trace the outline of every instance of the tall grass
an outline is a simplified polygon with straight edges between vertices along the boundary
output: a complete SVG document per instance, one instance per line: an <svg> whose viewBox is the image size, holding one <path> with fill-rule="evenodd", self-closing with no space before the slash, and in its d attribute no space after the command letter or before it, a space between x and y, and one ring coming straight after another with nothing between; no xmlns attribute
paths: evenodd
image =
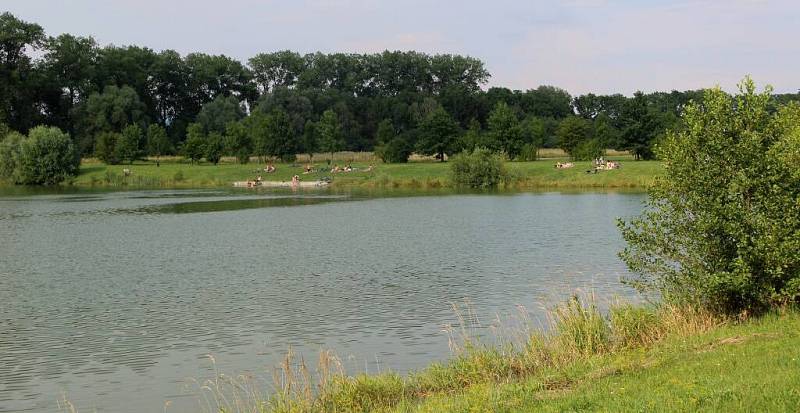
<svg viewBox="0 0 800 413"><path fill-rule="evenodd" d="M535 326L528 319L490 344L482 344L472 329L479 324L476 316L469 306L453 306L460 324L448 329L453 358L445 363L435 363L424 369L404 376L391 372L372 375L365 374L347 375L340 360L329 351L321 352L314 368L309 368L305 361L290 350L273 376L271 389L266 390L252 377L245 376L231 377L220 374L201 385L208 412L272 412L277 413L367 411L384 410L421 400L436 394L455 394L473 386L508 383L520 379L541 378L543 390L560 388L569 383L571 370L596 356L642 347L649 347L668 337L695 335L713 329L726 321L705 311L664 305L645 307L621 303L613 304L606 315L601 312L592 296L574 297L550 310L544 328Z"/></svg>

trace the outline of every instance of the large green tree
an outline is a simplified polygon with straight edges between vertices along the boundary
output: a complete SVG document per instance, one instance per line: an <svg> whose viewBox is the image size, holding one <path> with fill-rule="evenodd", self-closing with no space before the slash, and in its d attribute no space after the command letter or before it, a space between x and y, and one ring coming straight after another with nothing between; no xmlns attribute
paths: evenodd
<svg viewBox="0 0 800 413"><path fill-rule="evenodd" d="M344 147L344 141L339 120L336 114L333 110L326 110L323 114L316 127L317 134L319 138L319 148L322 152L326 152L332 154L343 149Z"/></svg>
<svg viewBox="0 0 800 413"><path fill-rule="evenodd" d="M42 27L37 24L22 21L7 12L0 15L0 122L6 123L14 130L25 131L33 125L38 116L36 105L34 78L35 74L31 54L40 49L44 45L45 37Z"/></svg>
<svg viewBox="0 0 800 413"><path fill-rule="evenodd" d="M459 151L459 143L460 129L458 124L443 107L438 107L424 118L420 124L419 129L419 139L417 143L417 148L420 153L427 155L436 155L443 163L445 160L445 155L453 155Z"/></svg>

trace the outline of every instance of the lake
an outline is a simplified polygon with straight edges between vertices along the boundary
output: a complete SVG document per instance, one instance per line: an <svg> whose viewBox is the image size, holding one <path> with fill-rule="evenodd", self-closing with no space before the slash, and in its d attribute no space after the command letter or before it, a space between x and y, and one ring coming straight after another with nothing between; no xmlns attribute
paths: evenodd
<svg viewBox="0 0 800 413"><path fill-rule="evenodd" d="M614 219L639 214L645 195L616 192L475 194L431 193L386 197L386 193L307 193L212 190L175 190L108 192L78 191L56 192L6 189L0 193L0 411L53 412L63 394L82 411L115 412L163 411L166 400L172 413L198 410L197 386L190 378L202 380L219 371L232 374L250 372L267 378L290 346L311 361L320 349L335 349L350 372L390 370L405 372L449 357L448 340L442 326L457 322L451 304L467 301L480 320L475 327L480 333L498 316L514 313L518 304L541 316L543 305L564 300L578 289L594 292L602 301L633 294L618 281L628 273L616 254L623 246Z"/></svg>

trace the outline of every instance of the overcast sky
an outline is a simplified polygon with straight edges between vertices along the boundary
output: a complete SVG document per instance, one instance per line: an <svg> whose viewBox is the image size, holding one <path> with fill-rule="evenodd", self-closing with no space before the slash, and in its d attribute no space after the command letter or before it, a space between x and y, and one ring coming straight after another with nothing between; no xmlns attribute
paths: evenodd
<svg viewBox="0 0 800 413"><path fill-rule="evenodd" d="M171 49L184 53L195 51L226 54L244 61L258 52L288 49L300 52L377 52L385 49L464 54L482 59L493 76L488 84L526 90L547 83L567 89L571 94L693 89L718 85L731 91L743 76L750 73L759 85L770 83L780 92L796 92L800 87L800 0L710 0L646 1L576 0L564 1L456 0L452 1L302 0L0 0L3 8L23 19L41 24L50 36L66 32L95 38L100 44L137 44L158 50Z"/></svg>

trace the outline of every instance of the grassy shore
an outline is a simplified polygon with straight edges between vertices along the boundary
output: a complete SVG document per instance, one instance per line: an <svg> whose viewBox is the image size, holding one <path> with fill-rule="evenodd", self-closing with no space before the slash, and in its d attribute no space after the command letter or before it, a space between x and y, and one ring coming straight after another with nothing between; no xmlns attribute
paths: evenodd
<svg viewBox="0 0 800 413"><path fill-rule="evenodd" d="M163 160L158 167L154 161L142 161L129 165L108 165L92 160L84 160L79 174L70 184L81 187L182 188L215 187L231 186L233 182L253 179L260 174L263 179L271 181L290 181L292 176L298 174L305 181L314 181L324 177L331 177L334 187L393 188L442 188L451 186L449 164L429 161L410 162L406 164L385 164L362 161L353 161L354 172L331 174L326 162L315 162L315 168L318 172L303 175L303 163L289 164L276 164L276 172L268 174L258 171L266 165L259 163L239 164L230 160L217 165L205 164L193 164L177 159ZM506 166L510 176L507 187L520 189L553 188L643 188L649 185L662 168L660 162L623 160L621 169L591 174L585 172L591 168L590 162L576 162L575 167L568 169L554 169L554 159L531 162L508 162ZM131 170L130 176L125 176L123 169ZM366 171L370 164L376 165L372 171ZM344 165L342 161L334 164Z"/></svg>
<svg viewBox="0 0 800 413"><path fill-rule="evenodd" d="M481 345L470 340L462 341L453 360L404 376L393 374L347 376L340 371L335 357L323 352L315 373L302 362L287 357L282 373L277 376L278 393L266 398L241 378L221 377L204 384L208 392L215 393L217 404L208 406L211 411L234 412L484 412L575 411L748 411L771 412L794 411L800 403L800 314L794 311L774 313L745 321L723 319L704 312L668 307L654 309L623 305L612 308L609 318L604 317L591 305L573 301L555 310L549 332L526 331L521 340L497 347Z"/></svg>

